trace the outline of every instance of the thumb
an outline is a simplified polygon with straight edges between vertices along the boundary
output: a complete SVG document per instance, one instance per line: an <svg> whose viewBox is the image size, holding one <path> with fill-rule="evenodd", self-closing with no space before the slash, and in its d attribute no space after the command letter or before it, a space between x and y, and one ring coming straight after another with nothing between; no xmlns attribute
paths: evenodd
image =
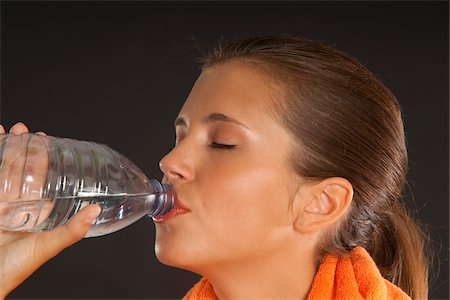
<svg viewBox="0 0 450 300"><path fill-rule="evenodd" d="M86 234L89 228L101 211L100 205L89 205L76 214L67 224L50 231L41 233L36 245L35 253L42 261L42 263L50 259L68 247L82 239Z"/></svg>

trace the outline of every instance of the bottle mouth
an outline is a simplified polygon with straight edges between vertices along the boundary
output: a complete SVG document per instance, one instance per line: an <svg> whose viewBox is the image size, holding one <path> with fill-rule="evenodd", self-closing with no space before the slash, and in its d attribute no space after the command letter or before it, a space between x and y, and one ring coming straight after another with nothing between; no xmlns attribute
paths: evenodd
<svg viewBox="0 0 450 300"><path fill-rule="evenodd" d="M171 209L175 207L175 192L172 186L164 183L162 184L155 180L152 180L152 184L155 189L155 198L154 209L147 214L151 217L160 217L168 213Z"/></svg>
<svg viewBox="0 0 450 300"><path fill-rule="evenodd" d="M161 216L165 214L175 207L176 201L176 195L174 190L172 186L168 184L163 183L162 186L163 190L160 196L161 197L163 197L162 202L163 200L164 205L161 210L158 214L158 216Z"/></svg>

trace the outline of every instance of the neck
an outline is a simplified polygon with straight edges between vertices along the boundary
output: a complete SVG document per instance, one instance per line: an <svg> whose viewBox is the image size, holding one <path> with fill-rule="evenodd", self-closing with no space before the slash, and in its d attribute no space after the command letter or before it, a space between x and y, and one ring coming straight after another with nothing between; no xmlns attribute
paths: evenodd
<svg viewBox="0 0 450 300"><path fill-rule="evenodd" d="M250 260L231 262L227 262L220 266L216 265L214 269L204 274L211 283L218 298L222 300L231 299L306 299L308 295L316 270L314 263L314 257L312 251L305 252L301 251L292 251L289 249L300 249L297 247L286 247L289 254L283 253L269 257L254 257Z"/></svg>

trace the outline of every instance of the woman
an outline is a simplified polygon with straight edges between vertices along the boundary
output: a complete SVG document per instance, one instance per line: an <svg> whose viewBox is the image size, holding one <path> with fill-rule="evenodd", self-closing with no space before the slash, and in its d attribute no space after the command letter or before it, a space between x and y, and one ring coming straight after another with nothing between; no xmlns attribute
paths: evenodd
<svg viewBox="0 0 450 300"><path fill-rule="evenodd" d="M407 157L400 108L394 97L367 69L354 59L334 49L313 41L288 37L242 38L219 47L203 59L201 73L175 122L177 140L174 148L160 163L165 181L173 185L178 197L177 207L162 218L156 219L156 255L161 262L198 273L205 277L187 294L186 299L214 298L223 299L306 299L344 298L399 299L422 299L427 297L427 268L421 231L408 216L398 199L403 187L407 165ZM0 285L5 295L41 264L82 237L99 209L91 205L65 226L51 232L23 235L4 233ZM28 131L22 123L10 129L17 134Z"/></svg>

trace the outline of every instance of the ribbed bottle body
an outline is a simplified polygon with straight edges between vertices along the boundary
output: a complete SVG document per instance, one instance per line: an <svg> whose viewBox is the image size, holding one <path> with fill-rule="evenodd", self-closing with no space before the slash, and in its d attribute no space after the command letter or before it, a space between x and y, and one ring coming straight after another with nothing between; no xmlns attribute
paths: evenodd
<svg viewBox="0 0 450 300"><path fill-rule="evenodd" d="M30 134L21 135L0 135L1 142L0 187L0 228L8 230L25 231L39 231L48 230L65 223L82 208L90 204L99 204L102 209L100 214L89 230L87 237L102 235L116 231L129 225L147 214L154 215L163 214L172 208L174 194L169 186L162 185L156 180L147 178L144 173L125 157L107 146L90 142Z"/></svg>

